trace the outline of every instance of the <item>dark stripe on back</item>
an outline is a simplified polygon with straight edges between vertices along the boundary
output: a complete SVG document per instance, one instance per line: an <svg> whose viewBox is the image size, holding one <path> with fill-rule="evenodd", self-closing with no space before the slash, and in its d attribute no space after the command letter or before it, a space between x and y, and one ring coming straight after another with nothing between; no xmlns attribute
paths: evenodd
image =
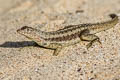
<svg viewBox="0 0 120 80"><path fill-rule="evenodd" d="M63 34L73 31L82 27L85 27L93 25L91 24L82 24L78 25L74 25L66 26L65 28L57 30L58 31L48 32L48 34L56 35Z"/></svg>
<svg viewBox="0 0 120 80"><path fill-rule="evenodd" d="M51 38L44 38L44 40L49 41L56 41L57 42L62 41L66 41L74 39L78 37L80 33L81 32L77 32L77 33L65 36L59 37L57 37L53 38L55 37Z"/></svg>

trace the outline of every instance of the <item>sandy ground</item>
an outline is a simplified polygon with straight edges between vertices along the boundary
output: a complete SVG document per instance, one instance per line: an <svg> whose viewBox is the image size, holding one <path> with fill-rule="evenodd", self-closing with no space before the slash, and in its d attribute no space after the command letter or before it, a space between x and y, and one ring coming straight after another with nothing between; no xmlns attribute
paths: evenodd
<svg viewBox="0 0 120 80"><path fill-rule="evenodd" d="M120 14L120 0L0 0L0 80L120 80L120 26L119 22L114 28L102 32L97 34L96 35L100 37L102 44L96 43L88 50L86 48L86 42L82 42L73 46L69 46L69 47L63 49L58 56L54 56L52 55L53 51L51 50L38 47L35 46L35 43L21 35L15 31L25 25L38 28L42 30L50 31L55 30L62 28L66 25L86 23L92 23L104 21L110 19L108 16L111 12L112 13Z"/></svg>

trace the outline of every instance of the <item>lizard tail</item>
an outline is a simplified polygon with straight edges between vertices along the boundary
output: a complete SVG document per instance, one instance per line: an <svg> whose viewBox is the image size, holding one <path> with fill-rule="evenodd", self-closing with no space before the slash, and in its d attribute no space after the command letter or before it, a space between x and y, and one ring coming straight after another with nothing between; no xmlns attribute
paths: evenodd
<svg viewBox="0 0 120 80"><path fill-rule="evenodd" d="M113 14L108 15L112 18L112 19L117 18L119 17L117 15L113 13Z"/></svg>

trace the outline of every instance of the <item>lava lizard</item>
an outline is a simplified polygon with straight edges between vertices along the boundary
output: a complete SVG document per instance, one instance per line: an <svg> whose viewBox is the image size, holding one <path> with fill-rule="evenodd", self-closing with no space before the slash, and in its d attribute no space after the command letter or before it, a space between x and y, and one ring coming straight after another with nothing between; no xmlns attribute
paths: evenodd
<svg viewBox="0 0 120 80"><path fill-rule="evenodd" d="M56 30L58 31L54 31L48 32L39 30L31 27L25 26L17 30L18 33L23 35L35 42L39 45L47 48L53 49L54 51L53 55L57 56L58 54L61 50L61 49L70 45L72 45L80 42L81 41L86 41L90 43L87 44L87 48L91 47L93 43L97 41L97 42L101 43L99 37L94 34L108 29L109 29L113 27L117 24L119 20L117 15L115 14L111 14L109 15L111 19L111 20L106 21L102 22L94 23L81 24L77 25L71 25L67 26L62 29Z"/></svg>

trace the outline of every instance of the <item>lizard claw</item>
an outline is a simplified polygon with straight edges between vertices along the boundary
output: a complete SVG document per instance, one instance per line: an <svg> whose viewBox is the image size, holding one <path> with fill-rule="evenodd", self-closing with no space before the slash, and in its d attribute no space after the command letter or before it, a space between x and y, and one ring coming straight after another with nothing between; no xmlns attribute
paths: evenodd
<svg viewBox="0 0 120 80"><path fill-rule="evenodd" d="M99 38L96 40L101 46L102 44Z"/></svg>
<svg viewBox="0 0 120 80"><path fill-rule="evenodd" d="M87 50L92 46L92 42L91 42L86 45L87 49Z"/></svg>
<svg viewBox="0 0 120 80"><path fill-rule="evenodd" d="M86 46L88 50L93 44L93 43L98 42L101 46L102 44L99 38L96 39L92 41L88 44L86 45L88 46Z"/></svg>

